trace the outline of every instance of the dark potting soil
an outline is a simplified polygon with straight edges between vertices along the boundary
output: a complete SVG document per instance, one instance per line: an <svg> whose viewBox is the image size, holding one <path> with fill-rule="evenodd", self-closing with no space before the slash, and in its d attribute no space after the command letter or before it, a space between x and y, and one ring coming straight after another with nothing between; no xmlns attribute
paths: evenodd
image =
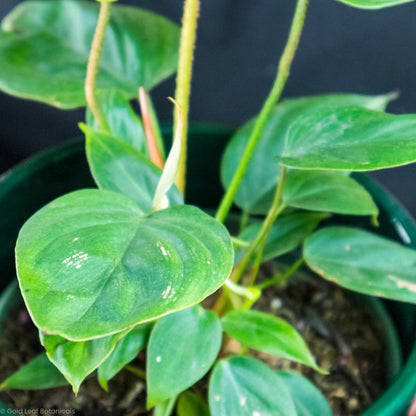
<svg viewBox="0 0 416 416"><path fill-rule="evenodd" d="M330 283L317 278L305 280L294 278L284 287L275 286L264 290L264 294L254 307L283 318L296 328L302 334L320 366L330 371L330 375L322 375L307 367L290 361L251 350L252 355L264 361L273 369L294 369L312 380L324 394L332 407L335 416L353 416L361 414L382 392L386 384L382 328L365 312L356 307L345 292ZM89 416L147 416L152 414L145 409L145 382L125 370L109 382L109 393L105 392L98 384L96 377L92 377L84 382L76 398L69 386L40 391L9 390L0 394L0 400L20 409L39 409L37 414L65 414ZM0 346L0 382L42 351L38 337L38 333L25 310L14 311L4 324ZM145 355L140 353L134 365L144 368ZM207 377L195 387L201 392L206 392L207 382Z"/></svg>

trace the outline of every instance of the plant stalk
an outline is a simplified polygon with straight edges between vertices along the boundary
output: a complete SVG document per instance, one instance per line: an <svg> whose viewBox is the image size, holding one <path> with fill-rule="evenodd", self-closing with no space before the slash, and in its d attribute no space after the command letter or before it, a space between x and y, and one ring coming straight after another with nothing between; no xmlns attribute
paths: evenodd
<svg viewBox="0 0 416 416"><path fill-rule="evenodd" d="M223 223L228 215L239 186L245 173L253 152L262 134L270 114L279 100L290 73L291 64L298 46L304 25L308 3L309 0L298 0L287 43L280 60L275 81L271 90L256 121L255 125L237 169L217 211L216 219Z"/></svg>
<svg viewBox="0 0 416 416"><path fill-rule="evenodd" d="M185 194L186 178L187 144L188 128L189 106L193 65L196 36L200 5L200 0L185 0L180 45L178 70L176 82L175 100L181 109L183 117L183 125L181 133L181 147L182 149L179 162L178 170L175 177L175 182L182 194ZM176 106L174 112L174 126L173 131L176 131L178 116Z"/></svg>
<svg viewBox="0 0 416 416"><path fill-rule="evenodd" d="M284 273L280 273L257 286L259 289L263 290L268 287L285 281L299 269L305 262L304 258L300 258L287 269Z"/></svg>
<svg viewBox="0 0 416 416"><path fill-rule="evenodd" d="M231 278L234 283L238 283L242 276L252 256L256 251L258 249L264 245L270 230L274 222L280 213L284 210L285 206L281 201L282 197L283 187L287 168L282 165L279 181L273 201L272 205L266 217L258 234L248 248L232 273ZM251 283L254 284L255 277Z"/></svg>
<svg viewBox="0 0 416 416"><path fill-rule="evenodd" d="M96 95L96 81L100 56L104 40L106 29L107 29L110 17L111 5L109 2L101 2L98 20L93 40L89 57L85 82L85 95L88 106L92 112L96 120L99 122L100 128L107 130L110 128L109 127L105 116L97 102Z"/></svg>

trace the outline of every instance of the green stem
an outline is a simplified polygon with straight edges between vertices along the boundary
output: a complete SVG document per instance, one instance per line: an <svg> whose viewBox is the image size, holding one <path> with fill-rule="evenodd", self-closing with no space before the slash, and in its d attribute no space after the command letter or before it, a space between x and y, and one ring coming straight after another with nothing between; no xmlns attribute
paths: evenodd
<svg viewBox="0 0 416 416"><path fill-rule="evenodd" d="M238 283L244 272L252 256L256 251L260 247L264 244L271 228L278 216L285 208L285 204L281 202L286 171L286 167L282 166L279 181L273 201L272 205L265 219L259 232L237 265L231 277L234 282Z"/></svg>
<svg viewBox="0 0 416 416"><path fill-rule="evenodd" d="M277 74L273 87L258 117L238 167L217 211L216 218L219 222L224 222L228 214L253 152L263 132L265 126L270 114L280 98L287 80L289 76L291 64L298 46L304 24L308 4L308 0L298 0L287 43L279 63Z"/></svg>
<svg viewBox="0 0 416 416"><path fill-rule="evenodd" d="M176 174L175 182L182 193L185 194L186 174L187 144L188 127L189 105L195 44L196 40L197 25L199 14L200 0L185 0L183 20L182 25L178 70L176 84L175 99L181 110L183 118L183 127L181 133L181 147L182 149L179 162L178 170ZM174 127L173 131L176 131L178 120L178 112L175 107L174 122Z"/></svg>
<svg viewBox="0 0 416 416"><path fill-rule="evenodd" d="M101 128L106 130L109 128L105 116L97 102L96 95L96 81L100 56L104 40L106 30L108 26L110 16L111 6L109 2L100 2L100 10L97 24L92 44L88 62L87 71L85 82L85 95L87 103L95 118L98 121Z"/></svg>
<svg viewBox="0 0 416 416"><path fill-rule="evenodd" d="M123 368L125 369L131 373L142 379L146 379L146 372L142 369L137 367L130 364L128 364Z"/></svg>
<svg viewBox="0 0 416 416"><path fill-rule="evenodd" d="M305 261L304 258L300 258L287 269L284 273L280 273L273 277L256 286L257 287L262 290L268 287L285 281L299 269L299 267L303 265Z"/></svg>

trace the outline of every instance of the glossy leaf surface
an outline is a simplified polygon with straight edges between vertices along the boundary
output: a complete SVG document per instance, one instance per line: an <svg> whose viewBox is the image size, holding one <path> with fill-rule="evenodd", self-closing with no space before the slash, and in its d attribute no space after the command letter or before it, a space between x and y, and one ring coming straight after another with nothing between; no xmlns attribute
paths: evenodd
<svg viewBox="0 0 416 416"><path fill-rule="evenodd" d="M407 164L416 160L416 115L393 115L357 107L338 107L313 109L299 117L288 132L286 139L285 149L280 160L286 166L303 169L329 169L359 171L366 171L387 168Z"/></svg>
<svg viewBox="0 0 416 416"><path fill-rule="evenodd" d="M229 275L233 262L233 251L229 235L224 226L194 206L176 206L145 217L135 203L123 196L110 191L90 190L80 190L60 197L43 208L27 221L20 232L16 249L18 274L23 295L33 320L40 329L50 334L60 335L71 340L80 341L112 334L168 313L185 308L199 302L219 288Z"/></svg>
<svg viewBox="0 0 416 416"><path fill-rule="evenodd" d="M3 20L0 36L0 89L12 95L39 101L62 108L72 108L85 105L84 83L88 58L94 32L98 17L98 4L81 1L63 0L65 1L32 1L22 3ZM177 65L177 52L179 41L179 30L177 25L153 13L128 6L113 5L109 28L107 30L98 70L97 89L116 88L125 91L129 97L136 97L139 85L149 89L173 73Z"/></svg>
<svg viewBox="0 0 416 416"><path fill-rule="evenodd" d="M79 388L84 379L98 367L108 356L114 348L118 340L125 335L125 332L84 342L77 342L69 341L59 336L53 335L40 334L40 339L42 344L45 348L48 356L51 361L65 377L72 386L75 393L79 392Z"/></svg>
<svg viewBox="0 0 416 416"><path fill-rule="evenodd" d="M412 0L337 0L339 1L353 7L365 9L380 9L393 6L400 5L406 3L414 1Z"/></svg>
<svg viewBox="0 0 416 416"><path fill-rule="evenodd" d="M247 169L239 188L235 200L236 204L252 213L266 214L270 207L274 191L279 180L280 168L277 158L283 151L286 136L293 122L299 117L317 108L333 108L341 106L354 105L376 110L384 110L388 102L396 96L392 94L376 96L368 96L349 94L334 94L286 100L281 103L274 109L267 122L263 133L254 151ZM254 126L255 120L251 120L240 129L236 133L228 144L222 161L221 174L223 184L228 187L241 158Z"/></svg>
<svg viewBox="0 0 416 416"><path fill-rule="evenodd" d="M211 376L209 387L209 404L212 416L298 416L291 397L279 376L263 363L253 358L235 356L228 359L222 360L217 363Z"/></svg>
<svg viewBox="0 0 416 416"><path fill-rule="evenodd" d="M308 265L316 272L328 280L332 281L348 289L367 294L416 303L416 250L401 245L378 235L358 229L345 227L329 227L316 232L306 239L304 249L304 255Z"/></svg>
<svg viewBox="0 0 416 416"><path fill-rule="evenodd" d="M221 345L222 333L220 320L214 312L205 310L197 305L192 307L161 318L157 322L152 332L147 351L147 378L148 406L150 407L182 392L199 380L207 373L218 355Z"/></svg>
<svg viewBox="0 0 416 416"><path fill-rule="evenodd" d="M276 373L288 389L292 397L298 416L332 416L333 414L331 408L323 395L311 381L297 372L288 370L281 370Z"/></svg>
<svg viewBox="0 0 416 416"><path fill-rule="evenodd" d="M191 391L186 391L180 395L178 400L177 407L177 416L210 416L209 409L207 403L200 397L194 393L190 392Z"/></svg>
<svg viewBox="0 0 416 416"><path fill-rule="evenodd" d="M125 336L117 342L112 352L98 368L98 379L101 386L107 391L108 385L108 381L114 377L118 372L122 370L124 366L133 360L137 355L147 344L153 324L151 323L145 323L134 328Z"/></svg>
<svg viewBox="0 0 416 416"><path fill-rule="evenodd" d="M147 154L146 136L142 122L133 109L130 104L129 99L127 94L121 90L112 89L110 90L97 91L97 102L101 109L108 123L111 135L140 151L144 154ZM89 108L87 108L87 125L96 129L100 127Z"/></svg>
<svg viewBox="0 0 416 416"><path fill-rule="evenodd" d="M353 179L342 172L332 171L323 171L291 170L287 175L284 185L283 194L283 200L287 205L303 209L343 214L358 215L378 215L378 209L369 193L359 184Z"/></svg>
<svg viewBox="0 0 416 416"><path fill-rule="evenodd" d="M87 156L90 168L95 181L101 189L118 192L128 197L135 202L142 211L149 214L153 211L153 198L161 176L163 171L155 165L144 155L131 146L122 142L102 131L83 126L86 134L86 146ZM172 186L167 195L168 201L170 206L183 204L183 198L176 186Z"/></svg>
<svg viewBox="0 0 416 416"><path fill-rule="evenodd" d="M226 314L222 320L223 329L230 336L248 347L274 355L289 359L306 365L315 369L319 370L312 355L300 334L290 325L285 321L277 317L258 311L251 310L247 311L232 311Z"/></svg>
<svg viewBox="0 0 416 416"><path fill-rule="evenodd" d="M18 370L4 381L0 386L0 390L15 389L20 389L37 390L46 389L68 385L68 382L61 373L51 362L45 353L38 356Z"/></svg>
<svg viewBox="0 0 416 416"><path fill-rule="evenodd" d="M323 213L314 213L298 212L287 216L279 217L272 227L265 244L263 255L263 261L269 260L287 253L298 247L307 236L313 232L320 222L329 216ZM261 222L256 222L247 227L239 236L243 241L253 241L260 230L261 226ZM238 253L243 250L237 250Z"/></svg>

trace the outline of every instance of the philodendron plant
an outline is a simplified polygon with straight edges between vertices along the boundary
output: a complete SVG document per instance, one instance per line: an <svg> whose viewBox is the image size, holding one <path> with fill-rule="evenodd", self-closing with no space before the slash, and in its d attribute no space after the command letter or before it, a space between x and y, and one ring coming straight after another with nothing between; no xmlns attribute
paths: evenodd
<svg viewBox="0 0 416 416"><path fill-rule="evenodd" d="M292 99L279 102L303 28L308 0L298 0L288 40L279 64L275 83L259 115L240 128L228 143L220 171L226 191L215 216L184 202L189 99L199 0L185 0L183 28L150 12L105 1L98 3L70 0L24 1L2 21L0 36L0 89L10 94L68 109L87 105L86 121L79 126L85 134L87 160L98 189L82 189L57 198L35 214L21 229L16 246L17 272L21 293L46 351L3 382L2 388L48 388L70 383L77 394L83 380L95 371L104 390L112 387L107 383L125 367L147 380L147 405L158 415L170 415L174 410L178 416L304 415L302 408L307 401L309 414L319 416L332 414L324 398L308 380L293 372L273 370L250 355L249 348L290 359L325 373L317 364L300 334L284 320L253 308L265 289L289 278L304 264L323 277L353 291L408 302L416 302L416 251L368 231L350 227L319 224L332 213L371 217L376 228L378 209L370 195L349 173L389 168L416 161L416 115L391 115L384 110L395 94L372 96L337 94ZM166 158L155 110L147 91L175 72L179 61L174 105L173 144ZM281 274L257 281L260 264L292 252L293 262ZM242 211L240 233L232 237L223 225L234 202ZM351 7L380 8L406 2L402 0L342 0ZM147 368L136 368L130 363L142 349L146 349ZM234 339L243 345L238 355L227 354L224 346ZM207 398L196 394L192 386L206 376ZM130 100L139 97L142 119L135 113ZM200 303L214 293L209 302Z"/></svg>

